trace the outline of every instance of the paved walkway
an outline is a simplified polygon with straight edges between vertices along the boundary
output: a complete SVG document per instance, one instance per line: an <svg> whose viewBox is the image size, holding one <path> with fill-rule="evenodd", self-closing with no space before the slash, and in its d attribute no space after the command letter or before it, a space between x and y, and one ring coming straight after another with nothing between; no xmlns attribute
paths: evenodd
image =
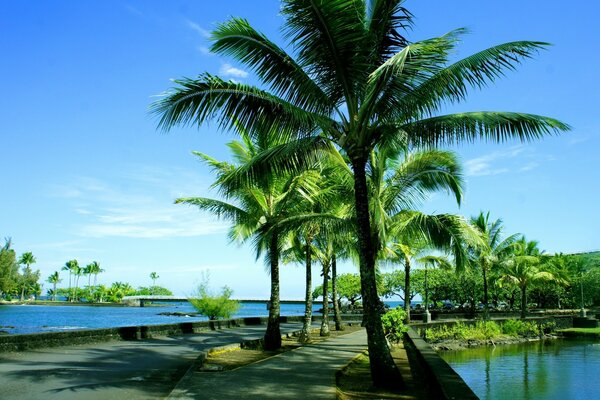
<svg viewBox="0 0 600 400"><path fill-rule="evenodd" d="M105 399L133 400L142 399L165 399L201 352L216 347L263 337L265 328L264 324L181 336L166 337L137 341L117 341L75 346L67 346L33 350L24 352L0 353L0 400L22 399L34 400ZM283 334L301 329L301 324L285 324L280 325Z"/></svg>
<svg viewBox="0 0 600 400"><path fill-rule="evenodd" d="M359 353L366 349L367 342L365 329L356 332L336 337L316 344L304 346L298 349L277 355L271 358L230 371L218 372L205 372L191 371L181 380L167 399L201 399L205 400L216 399L220 400L227 399L336 399L335 373Z"/></svg>

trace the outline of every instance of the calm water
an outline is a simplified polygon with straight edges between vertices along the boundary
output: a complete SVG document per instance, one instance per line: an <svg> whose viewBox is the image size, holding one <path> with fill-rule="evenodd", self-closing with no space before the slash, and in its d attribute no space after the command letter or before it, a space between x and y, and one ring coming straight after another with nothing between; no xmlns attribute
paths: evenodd
<svg viewBox="0 0 600 400"><path fill-rule="evenodd" d="M587 341L572 339L563 339L543 342L534 342L526 344L481 348L439 353L465 381L481 399L509 399L513 400L528 399L600 399L600 342Z"/></svg>
<svg viewBox="0 0 600 400"><path fill-rule="evenodd" d="M204 316L191 317L157 315L166 312L196 312L188 302L183 303L167 303L163 306L155 307L64 306L22 305L0 305L0 330L10 333L28 333L79 329L145 325L152 325L207 320ZM253 303L242 302L240 308L234 317L267 316L268 312L265 302ZM304 314L304 304L298 303L290 304L286 303L281 305L281 315L291 316ZM321 304L314 304L314 312L321 308Z"/></svg>

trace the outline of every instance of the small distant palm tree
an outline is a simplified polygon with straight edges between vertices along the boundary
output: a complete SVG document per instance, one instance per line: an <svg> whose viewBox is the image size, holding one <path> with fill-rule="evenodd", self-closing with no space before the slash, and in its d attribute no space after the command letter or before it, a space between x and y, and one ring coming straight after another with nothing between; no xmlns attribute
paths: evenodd
<svg viewBox="0 0 600 400"><path fill-rule="evenodd" d="M539 250L537 241L527 241L523 235L515 244L515 251L511 258L503 263L501 273L500 283L508 282L516 285L521 290L521 318L525 320L527 312L527 290L530 285L540 281L552 281L557 279L551 272L543 270L540 265L544 253Z"/></svg>
<svg viewBox="0 0 600 400"><path fill-rule="evenodd" d="M57 290L56 288L57 284L61 282L62 281L59 277L59 273L60 272L56 271L48 277L47 282L53 284L52 295L52 301L56 301Z"/></svg>
<svg viewBox="0 0 600 400"><path fill-rule="evenodd" d="M69 286L70 300L71 302L75 301L76 297L79 276L81 275L81 269L79 266L78 262L75 258L74 260L70 260L66 262L64 267L61 269L69 271ZM73 275L75 278L75 282L74 291L71 291L72 286L71 283L71 278Z"/></svg>
<svg viewBox="0 0 600 400"><path fill-rule="evenodd" d="M153 283L153 287L156 286L156 281L159 277L159 275L155 272L151 272L150 277L152 279Z"/></svg>
<svg viewBox="0 0 600 400"><path fill-rule="evenodd" d="M94 275L94 286L96 286L97 275L102 272L104 271L104 270L100 268L100 265L96 260L85 266L83 273L84 275L88 275L88 286L91 286L91 276Z"/></svg>
<svg viewBox="0 0 600 400"><path fill-rule="evenodd" d="M515 244L518 239L519 234L514 234L504 238L502 236L503 227L501 218L491 222L489 212L485 214L481 211L478 216L471 218L471 225L477 229L482 240L481 245L476 248L471 248L472 261L481 271L483 279L483 291L484 319L489 319L489 290L488 286L489 274L499 267L500 264L513 254Z"/></svg>

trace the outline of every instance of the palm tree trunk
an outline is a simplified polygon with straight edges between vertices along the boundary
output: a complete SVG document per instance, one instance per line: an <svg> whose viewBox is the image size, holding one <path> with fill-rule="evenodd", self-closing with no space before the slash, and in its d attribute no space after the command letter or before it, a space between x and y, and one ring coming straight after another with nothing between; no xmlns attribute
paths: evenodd
<svg viewBox="0 0 600 400"><path fill-rule="evenodd" d="M280 296L279 273L279 268L278 261L279 256L278 245L278 236L275 232L272 237L269 250L270 260L271 291L269 312L267 328L264 338L264 345L266 350L272 350L279 349L282 342L280 328Z"/></svg>
<svg viewBox="0 0 600 400"><path fill-rule="evenodd" d="M405 274L404 297L404 304L406 316L405 324L410 323L411 317L411 311L410 307L411 299L410 274L411 266L409 257L405 257Z"/></svg>
<svg viewBox="0 0 600 400"><path fill-rule="evenodd" d="M56 289L56 282L54 282L53 285L53 300L55 303L56 299L56 294L57 296Z"/></svg>
<svg viewBox="0 0 600 400"><path fill-rule="evenodd" d="M527 299L526 286L522 286L521 289L521 319L525 319L526 318L527 310Z"/></svg>
<svg viewBox="0 0 600 400"><path fill-rule="evenodd" d="M381 320L383 305L378 295L377 290L375 271L375 261L376 251L371 235L368 194L365 170L366 164L366 154L364 158L356 158L351 161L354 174L355 201L358 237L359 260L361 283L361 291L363 302L363 320L367 331L368 349L372 382L377 386L384 387L401 387L405 386L404 382L390 352L384 332Z"/></svg>
<svg viewBox="0 0 600 400"><path fill-rule="evenodd" d="M330 334L328 317L329 315L329 295L328 291L329 277L329 260L326 260L323 264L323 296L322 305L323 315L320 332L320 336L329 336Z"/></svg>
<svg viewBox="0 0 600 400"><path fill-rule="evenodd" d="M312 300L312 276L311 245L312 239L310 236L306 238L306 245L305 249L306 253L306 280L305 303L305 310L303 326L298 340L302 343L310 342L311 338L312 312L313 301Z"/></svg>
<svg viewBox="0 0 600 400"><path fill-rule="evenodd" d="M338 296L337 287L337 260L335 254L333 254L332 259L331 266L332 278L332 292L334 315L335 325L335 329L338 331L344 330L344 328L341 320L340 307Z"/></svg>
<svg viewBox="0 0 600 400"><path fill-rule="evenodd" d="M485 320L489 320L489 304L488 291L487 272L487 268L484 266L482 266L483 278L483 294L484 298L483 300L484 308L484 312L483 319Z"/></svg>

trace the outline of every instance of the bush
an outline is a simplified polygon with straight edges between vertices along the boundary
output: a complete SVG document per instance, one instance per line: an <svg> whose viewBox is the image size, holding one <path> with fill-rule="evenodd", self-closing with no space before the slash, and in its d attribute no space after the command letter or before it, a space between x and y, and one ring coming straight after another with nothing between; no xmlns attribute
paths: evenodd
<svg viewBox="0 0 600 400"><path fill-rule="evenodd" d="M404 324L406 317L406 312L402 308L398 307L389 311L382 316L382 322L385 335L390 340L394 342L398 342L402 341L403 335L408 329Z"/></svg>
<svg viewBox="0 0 600 400"><path fill-rule="evenodd" d="M229 299L234 292L229 287L224 286L220 294L209 293L207 280L203 282L200 284L192 297L188 298L189 301L196 310L203 315L207 316L209 320L224 319L230 318L239 308L239 301Z"/></svg>
<svg viewBox="0 0 600 400"><path fill-rule="evenodd" d="M473 325L466 325L460 322L457 323L450 327L444 325L438 328L426 329L426 336L428 340L433 341L450 339L463 340L487 340L496 338L502 335L500 326L496 323L491 321L480 321Z"/></svg>
<svg viewBox="0 0 600 400"><path fill-rule="evenodd" d="M534 336L539 336L540 332L540 327L534 322L530 322L519 320L506 320L502 325L502 332L507 335L516 337L519 336L527 337Z"/></svg>

